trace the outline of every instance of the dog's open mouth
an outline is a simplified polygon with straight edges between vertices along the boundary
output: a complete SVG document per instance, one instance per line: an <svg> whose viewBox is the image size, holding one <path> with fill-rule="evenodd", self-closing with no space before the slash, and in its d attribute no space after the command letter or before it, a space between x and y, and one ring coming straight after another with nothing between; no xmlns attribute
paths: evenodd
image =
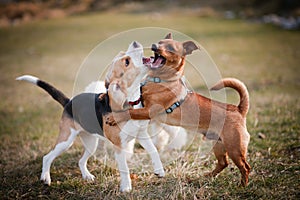
<svg viewBox="0 0 300 200"><path fill-rule="evenodd" d="M143 64L148 67L152 69L156 69L161 67L166 63L166 59L164 57L157 53L154 53L154 57L152 56L149 58L143 57Z"/></svg>

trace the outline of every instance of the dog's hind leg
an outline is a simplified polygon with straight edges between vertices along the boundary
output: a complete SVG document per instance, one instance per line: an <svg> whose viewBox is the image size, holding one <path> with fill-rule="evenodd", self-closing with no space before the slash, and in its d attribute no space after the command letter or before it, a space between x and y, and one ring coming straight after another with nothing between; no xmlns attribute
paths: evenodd
<svg viewBox="0 0 300 200"><path fill-rule="evenodd" d="M231 157L231 158L236 165L239 169L241 174L241 184L243 187L247 186L248 182L248 179L251 168L249 164L247 163L246 158L247 157L241 156L233 156L235 157Z"/></svg>
<svg viewBox="0 0 300 200"><path fill-rule="evenodd" d="M214 170L210 173L206 175L215 176L219 173L225 168L228 166L228 156L224 146L222 142L221 141L217 141L213 148L214 152L214 153L218 161L216 166Z"/></svg>
<svg viewBox="0 0 300 200"><path fill-rule="evenodd" d="M42 180L45 184L49 185L51 184L50 169L52 163L54 159L69 148L73 143L73 142L78 134L80 132L70 127L70 132L69 136L66 141L63 141L57 144L53 150L43 157L43 164L41 178L41 182Z"/></svg>
<svg viewBox="0 0 300 200"><path fill-rule="evenodd" d="M94 154L97 148L99 138L98 138L92 134L90 134L84 131L83 130L80 134L80 137L85 149L84 153L82 157L79 161L79 165L82 175L83 179L93 181L95 177L95 176L91 174L87 168L87 162L90 157Z"/></svg>
<svg viewBox="0 0 300 200"><path fill-rule="evenodd" d="M241 185L243 186L247 186L248 182L248 178L251 170L251 168L247 161L246 162L247 150L248 141L246 139L244 146L243 141L240 145L236 145L236 148L231 148L228 152L229 157L230 157L237 167L238 167L241 174Z"/></svg>
<svg viewBox="0 0 300 200"><path fill-rule="evenodd" d="M223 141L225 149L227 150L228 154L228 155L237 167L238 167L241 174L241 185L243 186L247 186L248 182L248 178L251 168L249 164L248 164L246 160L247 154L247 150L250 139L250 135L244 127L234 127L231 129L226 129L230 131L231 131L229 135L227 132L227 136L232 136L230 137L226 137L226 140Z"/></svg>
<svg viewBox="0 0 300 200"><path fill-rule="evenodd" d="M139 142L141 145L147 152L150 156L151 157L154 169L154 173L159 177L164 177L165 175L165 174L162 163L161 162L159 154L151 139L147 133L147 136L141 137L138 138Z"/></svg>

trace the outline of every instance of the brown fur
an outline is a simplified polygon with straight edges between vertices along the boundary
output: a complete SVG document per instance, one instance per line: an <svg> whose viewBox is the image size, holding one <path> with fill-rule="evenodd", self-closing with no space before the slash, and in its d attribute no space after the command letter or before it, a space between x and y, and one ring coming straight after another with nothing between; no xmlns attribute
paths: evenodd
<svg viewBox="0 0 300 200"><path fill-rule="evenodd" d="M110 126L107 124L103 124L103 129L105 137L112 142L115 146L117 150L120 150L121 148L121 140L119 134L121 130L120 131L120 127L124 126L123 125L123 124L120 126ZM105 121L106 116L103 116L103 121Z"/></svg>
<svg viewBox="0 0 300 200"><path fill-rule="evenodd" d="M59 127L60 131L60 133L57 139L56 145L62 142L67 141L71 133L70 130L71 132L70 128L71 128L75 129L74 124L74 120L67 115L68 114L63 113L60 123Z"/></svg>
<svg viewBox="0 0 300 200"><path fill-rule="evenodd" d="M174 110L171 114L166 114L165 111L170 105L179 100L178 95L186 89L179 79L183 74L185 56L191 53L198 48L192 41L182 42L174 41L169 34L165 39L160 41L156 52L168 60L162 67L153 70L148 74L154 77L158 77L169 82L155 83L149 82L143 88L142 94L144 101L144 108L131 110L121 113L114 113L114 115L108 115L107 119L107 123L113 125L118 122L130 119L149 119L153 118L167 124L181 126L188 129L196 130L205 134L211 132L213 132L219 135L219 140L216 144L213 149L218 162L214 170L209 175L215 176L228 166L228 157L230 157L241 172L241 184L245 187L248 183L248 178L250 171L250 166L246 160L247 148L250 138L246 128L246 115L248 111L249 103L249 96L246 88L243 83L235 79L224 79L215 85L212 89L218 90L224 87L231 87L235 89L239 92L241 99L238 106L223 103L212 100L193 92L187 95L182 105Z"/></svg>

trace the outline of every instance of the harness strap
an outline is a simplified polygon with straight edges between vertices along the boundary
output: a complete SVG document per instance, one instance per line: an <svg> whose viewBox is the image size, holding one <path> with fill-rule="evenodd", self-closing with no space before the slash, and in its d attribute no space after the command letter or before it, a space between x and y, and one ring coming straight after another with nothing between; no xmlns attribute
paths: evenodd
<svg viewBox="0 0 300 200"><path fill-rule="evenodd" d="M146 85L148 81L149 82L159 83L164 82L169 82L163 80L158 77L151 77L147 76L146 80L140 84L140 93L142 94L142 87ZM191 91L187 90L187 93L184 98L179 101L177 101L173 104L167 109L165 110L167 114L168 114L172 113L174 109L178 108L184 101L188 93L191 93ZM183 78L182 76L181 81L185 88L187 88L187 85L186 87L184 76ZM141 101L143 107L142 95L141 96L137 101ZM131 103L130 101L129 104Z"/></svg>

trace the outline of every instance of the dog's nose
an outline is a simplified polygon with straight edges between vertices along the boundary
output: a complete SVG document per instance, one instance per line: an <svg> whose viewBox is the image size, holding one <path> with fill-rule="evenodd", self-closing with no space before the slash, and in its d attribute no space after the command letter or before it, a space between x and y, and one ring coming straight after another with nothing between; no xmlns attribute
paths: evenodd
<svg viewBox="0 0 300 200"><path fill-rule="evenodd" d="M158 50L158 46L157 48L156 44L152 44L151 50L155 52Z"/></svg>

